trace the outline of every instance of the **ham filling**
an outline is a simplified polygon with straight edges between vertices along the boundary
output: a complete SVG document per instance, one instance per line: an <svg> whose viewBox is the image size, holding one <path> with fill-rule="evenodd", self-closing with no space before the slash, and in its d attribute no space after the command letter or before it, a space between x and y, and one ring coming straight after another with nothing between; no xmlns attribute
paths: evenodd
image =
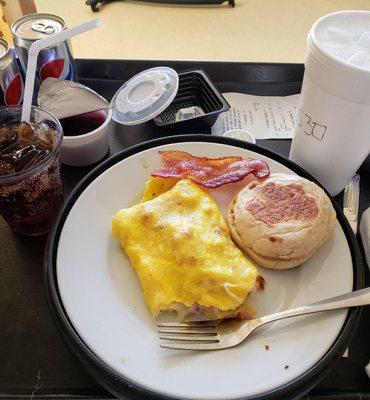
<svg viewBox="0 0 370 400"><path fill-rule="evenodd" d="M215 307L207 307L194 303L190 308L181 303L176 302L172 303L170 308L177 312L176 320L180 322L188 319L195 320L218 320L226 318L251 319L254 317L251 311L252 308L248 305L247 301L249 294L248 294L241 305L237 308L233 310L221 310ZM254 290L263 290L265 287L265 280L260 276L258 276L255 285Z"/></svg>

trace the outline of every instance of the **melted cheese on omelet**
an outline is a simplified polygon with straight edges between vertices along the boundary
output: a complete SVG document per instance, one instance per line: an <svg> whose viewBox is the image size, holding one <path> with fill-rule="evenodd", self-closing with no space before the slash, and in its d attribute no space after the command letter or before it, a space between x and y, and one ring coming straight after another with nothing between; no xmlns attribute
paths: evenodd
<svg viewBox="0 0 370 400"><path fill-rule="evenodd" d="M188 180L180 180L174 187L151 200L140 203L130 208L121 210L114 216L112 227L114 237L119 241L126 252L139 277L145 298L149 308L154 316L161 311L174 309L173 304L179 303L189 307L196 304L206 307L214 307L220 310L234 310L242 304L254 285L259 272L252 262L246 259L242 252L237 248L230 237L226 223L222 217L214 200L205 190Z"/></svg>

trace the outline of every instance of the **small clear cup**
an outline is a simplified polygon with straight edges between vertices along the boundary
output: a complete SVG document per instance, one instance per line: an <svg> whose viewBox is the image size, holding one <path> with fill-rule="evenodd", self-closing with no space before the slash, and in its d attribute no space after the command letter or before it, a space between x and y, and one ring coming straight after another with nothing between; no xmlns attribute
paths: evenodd
<svg viewBox="0 0 370 400"><path fill-rule="evenodd" d="M63 202L63 190L60 175L60 150L64 132L58 119L48 112L40 108L32 106L30 122L37 123L45 122L53 132L54 137L53 150L37 164L19 172L4 175L0 175L0 214L14 231L23 235L34 236L43 234L49 231ZM0 108L0 126L21 122L22 106L6 106Z"/></svg>

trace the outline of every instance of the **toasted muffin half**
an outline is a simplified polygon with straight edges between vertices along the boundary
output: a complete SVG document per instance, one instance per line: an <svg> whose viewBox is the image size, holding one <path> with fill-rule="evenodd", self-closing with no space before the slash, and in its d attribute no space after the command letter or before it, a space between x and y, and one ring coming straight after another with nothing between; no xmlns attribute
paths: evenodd
<svg viewBox="0 0 370 400"><path fill-rule="evenodd" d="M312 182L299 176L277 173L264 180L256 180L250 183L235 195L228 208L227 220L232 238L236 244L261 266L273 269L285 269L298 266L310 258L315 252L329 237L334 228L336 217L335 211L329 198L319 186Z"/></svg>

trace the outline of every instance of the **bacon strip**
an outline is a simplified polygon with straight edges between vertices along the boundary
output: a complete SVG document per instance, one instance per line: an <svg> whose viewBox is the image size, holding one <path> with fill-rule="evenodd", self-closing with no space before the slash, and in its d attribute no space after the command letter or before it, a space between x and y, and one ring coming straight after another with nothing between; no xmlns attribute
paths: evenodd
<svg viewBox="0 0 370 400"><path fill-rule="evenodd" d="M160 151L162 162L161 166L155 169L151 175L155 177L189 179L205 187L214 188L228 183L240 181L250 174L253 174L256 178L261 179L268 177L270 172L267 163L263 161L250 158L246 159L237 156L231 157L214 158L198 157L182 151L175 150L173 151Z"/></svg>

